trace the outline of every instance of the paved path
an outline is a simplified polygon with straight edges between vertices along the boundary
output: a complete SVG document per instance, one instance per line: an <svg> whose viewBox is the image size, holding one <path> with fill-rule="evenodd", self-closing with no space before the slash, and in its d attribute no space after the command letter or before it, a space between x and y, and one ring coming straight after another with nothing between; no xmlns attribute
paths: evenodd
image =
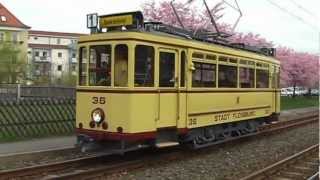
<svg viewBox="0 0 320 180"><path fill-rule="evenodd" d="M281 111L280 120L288 120L296 118L298 116L300 116L304 114L307 116L311 113L316 114L314 113L319 113L319 107L311 107L307 108L302 108L289 110Z"/></svg>
<svg viewBox="0 0 320 180"><path fill-rule="evenodd" d="M58 149L70 147L73 147L76 141L76 137L74 136L64 136L62 137L42 138L23 141L14 142L6 143L1 143L0 146L0 155L11 154L24 153L38 151L44 151L54 149Z"/></svg>
<svg viewBox="0 0 320 180"><path fill-rule="evenodd" d="M63 137L45 138L36 139L25 141L21 141L9 143L4 143L0 144L0 156L2 156L6 154L12 154L29 152L38 151L43 151L53 149L57 149L69 147L73 147L76 141L76 137L74 136L67 136ZM282 111L281 114L280 119L285 120L291 119L295 117L304 113L311 112L315 113L315 112L319 111L319 108L315 107L311 108L306 108L290 110Z"/></svg>

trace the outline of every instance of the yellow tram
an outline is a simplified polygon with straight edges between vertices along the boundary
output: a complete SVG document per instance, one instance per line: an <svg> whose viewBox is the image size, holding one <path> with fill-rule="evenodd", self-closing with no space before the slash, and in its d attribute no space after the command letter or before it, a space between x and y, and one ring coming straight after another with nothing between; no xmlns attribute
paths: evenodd
<svg viewBox="0 0 320 180"><path fill-rule="evenodd" d="M178 144L190 144L195 148L200 148L225 139L243 135L256 131L259 124L276 120L280 111L279 77L280 65L279 61L274 58L274 50L265 48L260 51L237 45L231 45L188 36L177 28L160 23L145 23L141 12L133 12L103 16L99 16L99 27L97 23L97 15L90 16L92 34L81 37L78 43L79 57L79 74L77 90L76 123L79 144L83 146L87 144L94 143L108 147L116 147L124 151L147 146L166 146Z"/></svg>

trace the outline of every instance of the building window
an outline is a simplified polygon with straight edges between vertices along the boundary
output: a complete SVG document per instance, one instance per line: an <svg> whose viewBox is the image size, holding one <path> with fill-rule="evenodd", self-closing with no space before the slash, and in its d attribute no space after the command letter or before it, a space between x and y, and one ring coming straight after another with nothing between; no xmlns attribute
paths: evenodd
<svg viewBox="0 0 320 180"><path fill-rule="evenodd" d="M57 44L61 44L61 39L59 38L57 38Z"/></svg>
<svg viewBox="0 0 320 180"><path fill-rule="evenodd" d="M0 42L3 42L5 39L5 33L1 32L0 35Z"/></svg>
<svg viewBox="0 0 320 180"><path fill-rule="evenodd" d="M76 65L72 65L71 68L72 71L76 71Z"/></svg>
<svg viewBox="0 0 320 180"><path fill-rule="evenodd" d="M16 32L12 32L12 41L14 42L18 42L19 40L18 33Z"/></svg>
<svg viewBox="0 0 320 180"><path fill-rule="evenodd" d="M43 54L43 57L47 57L47 52L45 51L41 54Z"/></svg>
<svg viewBox="0 0 320 180"><path fill-rule="evenodd" d="M1 16L1 21L4 22L8 21L7 20L6 16L1 15L3 16Z"/></svg>
<svg viewBox="0 0 320 180"><path fill-rule="evenodd" d="M150 46L141 45L137 45L135 49L135 78L134 83L135 81L135 86L152 87L154 86L154 48Z"/></svg>
<svg viewBox="0 0 320 180"><path fill-rule="evenodd" d="M194 62L194 65L195 69L192 74L192 87L215 87L216 85L216 66L215 64L203 63Z"/></svg>
<svg viewBox="0 0 320 180"><path fill-rule="evenodd" d="M62 65L58 65L57 68L58 71L62 71Z"/></svg>
<svg viewBox="0 0 320 180"><path fill-rule="evenodd" d="M39 51L35 51L35 57L39 57Z"/></svg>
<svg viewBox="0 0 320 180"><path fill-rule="evenodd" d="M72 53L72 58L76 58L76 53Z"/></svg>
<svg viewBox="0 0 320 180"><path fill-rule="evenodd" d="M62 53L60 51L58 54L59 59L60 58L62 58Z"/></svg>

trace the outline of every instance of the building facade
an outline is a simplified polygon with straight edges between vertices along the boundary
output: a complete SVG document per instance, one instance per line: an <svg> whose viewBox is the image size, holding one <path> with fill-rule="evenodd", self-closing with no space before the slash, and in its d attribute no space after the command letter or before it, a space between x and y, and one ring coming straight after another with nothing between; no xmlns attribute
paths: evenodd
<svg viewBox="0 0 320 180"><path fill-rule="evenodd" d="M25 72L27 71L26 67L23 65L27 63L28 32L30 27L24 24L4 6L0 2L0 73L2 72L0 80L0 83L18 83L23 81Z"/></svg>
<svg viewBox="0 0 320 180"><path fill-rule="evenodd" d="M54 83L61 80L66 77L69 77L76 74L77 59L76 58L76 46L79 36L84 35L82 34L42 31L29 30L28 47L28 62L31 66L31 79L37 81L41 79L49 82Z"/></svg>

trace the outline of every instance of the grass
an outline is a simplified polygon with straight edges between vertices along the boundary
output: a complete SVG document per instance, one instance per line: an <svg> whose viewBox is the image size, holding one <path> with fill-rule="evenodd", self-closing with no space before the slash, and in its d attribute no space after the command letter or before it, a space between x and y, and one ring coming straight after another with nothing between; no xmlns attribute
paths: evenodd
<svg viewBox="0 0 320 180"><path fill-rule="evenodd" d="M304 96L296 96L295 98L283 96L281 98L281 110L286 110L300 108L311 107L315 106L319 106L319 97L317 96L306 97Z"/></svg>

